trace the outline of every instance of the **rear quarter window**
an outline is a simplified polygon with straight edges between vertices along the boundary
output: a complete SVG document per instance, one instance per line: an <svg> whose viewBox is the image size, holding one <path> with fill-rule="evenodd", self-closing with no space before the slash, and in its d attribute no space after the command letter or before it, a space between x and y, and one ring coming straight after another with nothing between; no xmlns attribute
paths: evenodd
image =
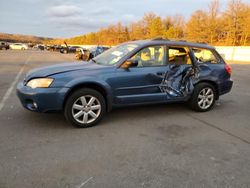
<svg viewBox="0 0 250 188"><path fill-rule="evenodd" d="M201 64L205 63L214 64L219 64L220 62L220 60L212 50L206 49L196 48L192 48L192 50L197 61L197 63Z"/></svg>

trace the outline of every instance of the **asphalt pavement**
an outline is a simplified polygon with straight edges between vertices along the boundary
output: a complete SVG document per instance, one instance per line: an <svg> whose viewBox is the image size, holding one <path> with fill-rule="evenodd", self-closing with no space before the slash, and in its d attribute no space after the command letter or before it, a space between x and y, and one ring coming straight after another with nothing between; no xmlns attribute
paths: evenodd
<svg viewBox="0 0 250 188"><path fill-rule="evenodd" d="M232 92L221 97L212 111L204 113L193 112L183 104L168 104L116 109L109 113L98 126L86 129L78 129L67 123L62 114L58 113L35 113L23 109L15 93L16 83L24 78L25 73L33 68L66 62L77 63L72 55L55 52L33 51L10 51L0 51L0 188L80 188L84 187L107 188L169 187L174 188L223 187L227 188L231 187L244 188L250 187L250 67L250 63L240 64L232 64L234 84Z"/></svg>

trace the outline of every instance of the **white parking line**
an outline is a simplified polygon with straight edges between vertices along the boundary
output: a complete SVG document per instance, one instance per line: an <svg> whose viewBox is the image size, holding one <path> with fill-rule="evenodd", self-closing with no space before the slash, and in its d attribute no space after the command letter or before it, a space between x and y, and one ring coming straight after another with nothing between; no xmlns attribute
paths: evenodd
<svg viewBox="0 0 250 188"><path fill-rule="evenodd" d="M92 179L94 178L92 177L91 177L78 186L77 187L77 188L81 188L88 182Z"/></svg>
<svg viewBox="0 0 250 188"><path fill-rule="evenodd" d="M0 113L1 111L4 107L6 101L9 97L17 83L24 70L25 67L31 58L32 55L30 55L26 60L22 67L15 78L15 79L11 84L7 91L3 97L0 103Z"/></svg>

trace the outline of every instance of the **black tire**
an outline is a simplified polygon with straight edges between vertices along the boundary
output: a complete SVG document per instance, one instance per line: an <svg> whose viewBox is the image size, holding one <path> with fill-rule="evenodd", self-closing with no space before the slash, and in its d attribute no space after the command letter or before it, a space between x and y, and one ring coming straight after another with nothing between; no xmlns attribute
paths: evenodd
<svg viewBox="0 0 250 188"><path fill-rule="evenodd" d="M66 54L68 53L67 50L64 50L63 53Z"/></svg>
<svg viewBox="0 0 250 188"><path fill-rule="evenodd" d="M211 109L214 105L216 98L216 91L213 85L209 84L210 83L202 82L204 83L200 83L195 86L193 93L188 103L191 109L198 112L205 112L211 110ZM204 94L202 92L206 93L206 91L211 91L209 95L207 95L207 97L205 93L205 98L202 98L200 97ZM203 108L202 106L204 103L208 105L204 106ZM211 98L212 94L214 96ZM206 99L210 101L205 101ZM201 102L201 104L198 103ZM201 101L202 100L204 101Z"/></svg>
<svg viewBox="0 0 250 188"><path fill-rule="evenodd" d="M106 112L106 105L104 97L97 91L89 88L85 88L83 89L77 90L70 95L67 100L64 109L64 115L67 120L73 125L79 128L84 128L91 127L97 124L103 117ZM73 107L74 103L76 105L83 106L87 105L86 106L86 110L85 108L80 110L78 109L74 109ZM77 114L78 113L83 113L79 118L74 118L73 113ZM90 118L89 122L85 123L84 124L85 115L87 116L87 122L89 116ZM94 107L95 104L96 108L99 104L100 108L101 109L98 109L92 110L91 107ZM81 99L79 98L84 97L87 103L83 104ZM92 98L91 97L95 98L94 104L89 105ZM92 115L94 111L96 116L96 120ZM82 119L82 122L78 122L81 121L78 119ZM91 115L88 113L92 113Z"/></svg>

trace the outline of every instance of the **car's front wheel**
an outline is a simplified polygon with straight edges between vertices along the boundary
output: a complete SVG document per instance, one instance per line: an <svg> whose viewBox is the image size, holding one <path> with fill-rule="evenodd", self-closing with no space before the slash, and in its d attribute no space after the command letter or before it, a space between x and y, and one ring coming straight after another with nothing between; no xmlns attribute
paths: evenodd
<svg viewBox="0 0 250 188"><path fill-rule="evenodd" d="M190 107L194 110L197 111L202 112L209 111L213 106L215 102L216 96L216 91L212 84L206 83L201 83L195 86L193 94L189 102Z"/></svg>
<svg viewBox="0 0 250 188"><path fill-rule="evenodd" d="M104 115L106 111L106 106L104 97L97 91L92 89L84 88L86 89L81 89L76 91L70 95L66 102L64 110L64 114L67 120L74 125L80 128L85 128L90 127L95 125L101 120Z"/></svg>

